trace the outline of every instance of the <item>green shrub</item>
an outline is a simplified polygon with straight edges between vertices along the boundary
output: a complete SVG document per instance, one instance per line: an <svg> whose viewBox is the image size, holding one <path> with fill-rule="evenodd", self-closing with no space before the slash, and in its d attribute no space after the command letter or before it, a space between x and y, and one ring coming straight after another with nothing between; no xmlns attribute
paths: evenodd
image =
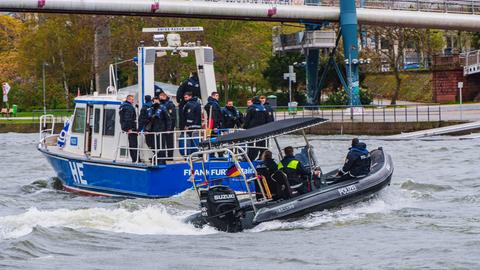
<svg viewBox="0 0 480 270"><path fill-rule="evenodd" d="M327 99L323 105L348 105L348 96L346 91L340 90L336 90L338 91L333 92L329 95L328 95ZM373 100L373 96L371 92L366 89L360 89L360 100L362 105L367 105L371 104Z"/></svg>

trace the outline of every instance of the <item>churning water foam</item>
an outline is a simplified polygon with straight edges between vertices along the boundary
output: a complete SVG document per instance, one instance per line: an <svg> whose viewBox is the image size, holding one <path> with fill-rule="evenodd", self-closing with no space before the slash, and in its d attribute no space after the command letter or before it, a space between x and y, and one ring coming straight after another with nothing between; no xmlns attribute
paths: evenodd
<svg viewBox="0 0 480 270"><path fill-rule="evenodd" d="M184 235L197 235L214 233L218 232L209 227L202 229L198 229L189 224L184 223L182 219L191 213L184 212L183 215L172 215L168 213L166 207L162 205L155 205L132 211L122 208L113 209L101 208L93 208L73 210L66 209L48 210L40 210L36 208L30 208L27 212L17 215L0 217L0 240L21 237L32 232L33 228L37 226L47 227L66 227L76 229L80 229L84 228L101 230L119 233L127 233L144 235L149 234Z"/></svg>
<svg viewBox="0 0 480 270"><path fill-rule="evenodd" d="M336 209L326 210L318 212L312 213L300 219L292 221L277 221L266 222L259 225L250 230L252 232L258 232L276 230L307 229L333 223L344 223L353 222L357 220L364 219L373 214L387 214L393 211L408 207L411 203L409 196L405 196L405 194L398 190L390 188L382 191L371 199L367 201L354 204Z"/></svg>

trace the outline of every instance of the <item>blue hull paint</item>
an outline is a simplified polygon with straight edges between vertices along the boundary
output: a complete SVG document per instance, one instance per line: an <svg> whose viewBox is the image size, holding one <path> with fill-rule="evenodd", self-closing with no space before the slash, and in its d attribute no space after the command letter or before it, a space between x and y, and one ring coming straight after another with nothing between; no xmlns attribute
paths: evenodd
<svg viewBox="0 0 480 270"><path fill-rule="evenodd" d="M70 157L56 155L47 151L40 149L51 165L64 185L87 192L94 192L105 193L109 195L118 196L156 198L169 197L175 195L192 188L192 184L189 180L189 165L186 163L174 164L158 167L134 166L125 164L96 162L91 160L70 158ZM210 179L225 177L226 170L233 164L229 162L212 162L207 164L206 169L210 174ZM221 180L223 184L227 184L236 190L241 191L245 190L243 180L230 178L229 183ZM198 174L202 172L200 165L196 169L196 180L201 181L202 177ZM247 168L247 163L241 163L242 168ZM247 171L247 176L251 173ZM249 186L253 190L254 186Z"/></svg>

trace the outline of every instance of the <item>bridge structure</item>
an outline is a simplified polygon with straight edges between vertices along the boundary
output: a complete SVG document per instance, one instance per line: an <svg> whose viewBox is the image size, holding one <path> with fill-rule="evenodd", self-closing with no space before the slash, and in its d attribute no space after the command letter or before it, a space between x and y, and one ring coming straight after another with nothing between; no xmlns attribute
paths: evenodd
<svg viewBox="0 0 480 270"><path fill-rule="evenodd" d="M304 23L308 30L317 30L326 22L339 22L343 41L343 49L346 60L346 71L351 106L359 105L358 66L360 62L358 58L358 24L422 28L447 29L473 31L480 29L480 2L476 0L360 0L133 0L129 1L121 0L0 0L0 11L9 12L66 13L83 14L155 16L250 20ZM318 94L318 49L312 48L311 53L307 53L307 98L312 102L316 102L315 98Z"/></svg>

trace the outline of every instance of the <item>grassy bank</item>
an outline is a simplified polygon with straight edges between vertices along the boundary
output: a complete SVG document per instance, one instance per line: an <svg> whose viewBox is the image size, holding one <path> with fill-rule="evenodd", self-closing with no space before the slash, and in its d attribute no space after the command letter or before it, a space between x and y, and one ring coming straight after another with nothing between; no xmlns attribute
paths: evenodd
<svg viewBox="0 0 480 270"><path fill-rule="evenodd" d="M432 102L433 87L432 84L432 72L423 71L421 72L402 72L400 76L401 78L401 87L399 95L399 100L402 100L416 102ZM373 94L375 98L381 98L379 97L390 99L392 96L396 87L396 81L393 73L372 73L366 75L364 83Z"/></svg>

